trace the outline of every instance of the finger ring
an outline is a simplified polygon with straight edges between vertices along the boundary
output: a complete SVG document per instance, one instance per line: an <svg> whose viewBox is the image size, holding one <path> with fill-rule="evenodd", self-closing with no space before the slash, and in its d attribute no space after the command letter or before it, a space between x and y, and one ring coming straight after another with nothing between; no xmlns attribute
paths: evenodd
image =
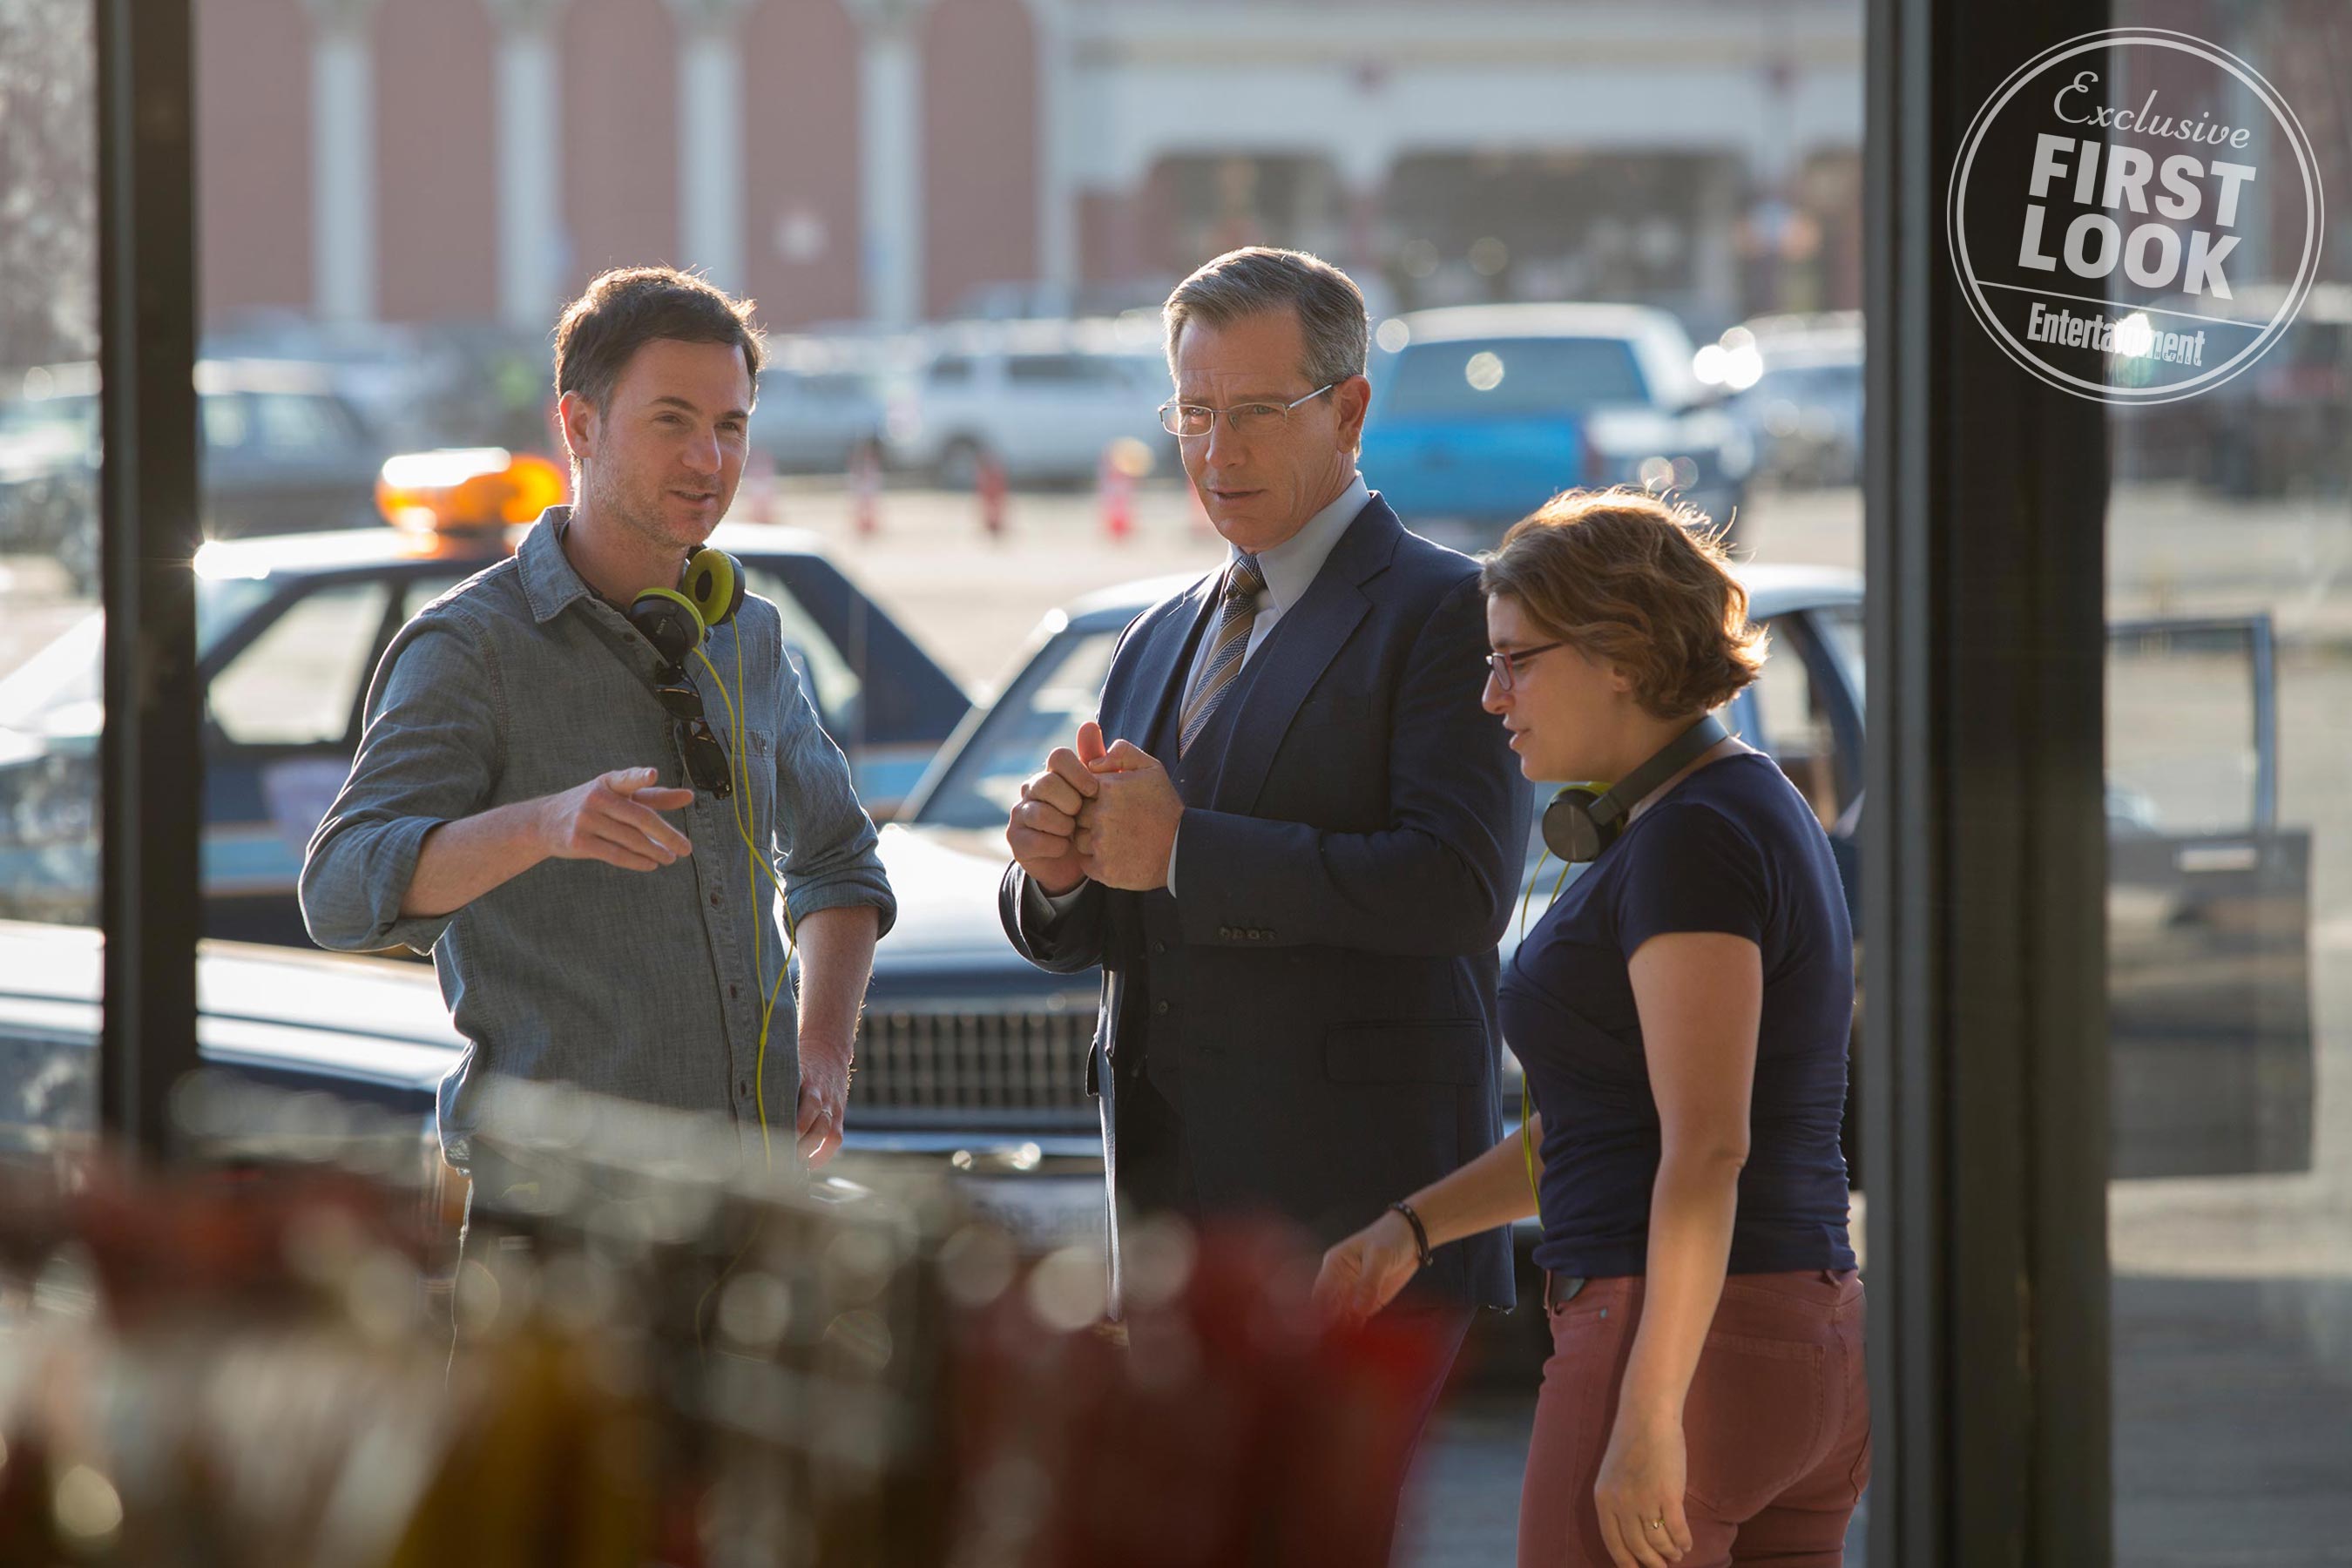
<svg viewBox="0 0 2352 1568"><path fill-rule="evenodd" d="M1664 1521L1662 1517L1659 1521L1647 1522L1646 1528L1653 1530L1660 1530L1664 1528Z"/></svg>

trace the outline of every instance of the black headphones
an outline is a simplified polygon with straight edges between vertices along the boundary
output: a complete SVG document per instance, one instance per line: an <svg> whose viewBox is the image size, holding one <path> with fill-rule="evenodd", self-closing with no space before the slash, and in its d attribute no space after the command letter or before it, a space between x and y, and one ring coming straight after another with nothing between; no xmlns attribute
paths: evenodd
<svg viewBox="0 0 2352 1568"><path fill-rule="evenodd" d="M1622 832L1628 813L1645 796L1700 755L1730 737L1718 718L1709 713L1621 781L1604 788L1586 784L1571 784L1560 790L1545 810L1540 823L1544 843L1554 857L1570 864L1595 860Z"/></svg>
<svg viewBox="0 0 2352 1568"><path fill-rule="evenodd" d="M631 604L625 617L669 664L682 666L686 657L700 646L711 628L732 618L741 607L745 592L741 564L724 552L704 546L687 558L679 587L655 586L643 590Z"/></svg>

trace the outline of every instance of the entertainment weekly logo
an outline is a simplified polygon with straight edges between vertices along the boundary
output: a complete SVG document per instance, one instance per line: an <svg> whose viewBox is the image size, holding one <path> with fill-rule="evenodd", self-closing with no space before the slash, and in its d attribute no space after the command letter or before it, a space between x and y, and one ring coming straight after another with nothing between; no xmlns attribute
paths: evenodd
<svg viewBox="0 0 2352 1568"><path fill-rule="evenodd" d="M2207 392L2253 364L2290 326L2316 275L2324 205L2313 151L2296 117L2268 82L2242 58L2183 32L2128 27L2085 34L2049 48L2011 75L1976 113L1954 164L1946 214L1951 258L1972 311L2009 355L2036 377L2069 394L2118 405L2168 403Z"/></svg>

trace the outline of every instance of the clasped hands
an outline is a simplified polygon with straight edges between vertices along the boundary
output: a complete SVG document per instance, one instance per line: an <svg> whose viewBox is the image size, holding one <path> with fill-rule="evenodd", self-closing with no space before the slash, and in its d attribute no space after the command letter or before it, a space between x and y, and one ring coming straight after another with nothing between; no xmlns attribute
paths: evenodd
<svg viewBox="0 0 2352 1568"><path fill-rule="evenodd" d="M1079 728L1075 747L1055 748L1043 770L1023 782L1020 800L1010 814L1006 839L1017 864L1050 896L1065 895L1088 879L1118 889L1145 890L1165 887L1183 804L1163 765L1148 752L1125 739L1107 745L1099 723L1089 720Z"/></svg>

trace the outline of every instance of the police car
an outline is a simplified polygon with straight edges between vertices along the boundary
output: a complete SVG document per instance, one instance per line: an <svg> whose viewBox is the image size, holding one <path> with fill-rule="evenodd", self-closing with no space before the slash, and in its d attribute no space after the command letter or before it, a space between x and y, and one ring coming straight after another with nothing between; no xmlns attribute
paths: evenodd
<svg viewBox="0 0 2352 1568"><path fill-rule="evenodd" d="M350 768L370 676L396 630L427 603L513 550L525 522L564 496L562 476L544 459L482 449L411 455L386 461L377 497L388 526L205 544L195 557L205 778L204 868L206 935L308 946L294 893L304 847ZM745 563L749 588L780 606L787 644L829 732L847 755L867 809L887 819L970 706L958 684L824 555L814 536L786 529L728 522L711 539ZM102 622L94 611L0 681L0 917L83 924L93 921L99 851L95 814Z"/></svg>

